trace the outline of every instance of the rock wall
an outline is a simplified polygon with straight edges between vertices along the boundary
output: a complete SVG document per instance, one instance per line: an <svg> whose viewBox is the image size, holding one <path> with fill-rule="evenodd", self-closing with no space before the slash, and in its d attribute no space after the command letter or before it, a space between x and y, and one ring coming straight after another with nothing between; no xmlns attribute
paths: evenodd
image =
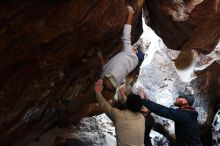
<svg viewBox="0 0 220 146"><path fill-rule="evenodd" d="M215 99L209 104L211 108L219 102L220 96L219 90L220 85L219 72L219 59L209 54L214 50L214 54L219 54L219 51L214 49L219 41L220 30L219 0L147 0L143 4L144 0L120 0L104 0L100 1L96 0L91 1L87 0L76 1L70 0L65 0L61 1L55 0L1 0L0 5L0 103L1 108L0 117L0 145L22 145L34 139L44 132L56 125L67 125L68 121L73 121L77 122L81 117L96 114L97 108L88 104L95 101L92 90L94 81L100 76L102 65L112 56L120 51L122 30L127 14L125 5L128 3L135 7L135 18L132 33L132 41L135 42L142 32L141 23L141 9L144 4L145 6L144 12L146 21L164 41L168 48L179 50L185 50L198 49L200 62L199 60L198 66L200 66L195 73L199 76L201 80L195 80L191 85L200 91L206 89L208 98ZM60 99L65 99L73 101L73 105L74 113L67 111ZM179 57L180 65L191 57L183 54L183 58Z"/></svg>
<svg viewBox="0 0 220 146"><path fill-rule="evenodd" d="M206 55L200 53L199 55L196 51L184 51L172 50L166 47L161 38L158 37L150 28L143 24L144 32L141 37L142 46L146 51L145 59L141 65L138 79L134 87L134 92L136 92L140 87L144 89L146 94L151 100L163 105L167 107L171 107L176 108L173 104L177 96L179 96L178 91L185 92L185 94L192 94L195 98L194 108L198 111L198 119L200 126L200 132L202 137L202 141L205 146L209 146L213 144L212 141L211 128L213 124L213 120L217 107L220 102L219 85L219 76L220 78L219 66L220 54L218 53L220 48L219 49L220 42L212 52ZM162 124L164 128L168 130L170 135L174 138L175 132L174 125L173 121L153 114L155 118L156 122ZM218 132L218 124L215 124L214 130L215 142L218 137L217 130Z"/></svg>
<svg viewBox="0 0 220 146"><path fill-rule="evenodd" d="M212 135L213 141L212 139L213 143L213 146L218 146L220 143L220 134L219 136L220 128L220 111L218 107L218 110L214 118L212 125Z"/></svg>
<svg viewBox="0 0 220 146"><path fill-rule="evenodd" d="M92 90L94 81L100 76L102 65L114 54L120 51L121 43L122 28L126 20L127 10L125 6L128 2L135 7L135 15L134 26L132 32L132 38L135 42L143 29L138 26L142 23L140 18L143 1L139 0L134 2L121 0L92 0L94 1L86 0L77 1L65 0L61 1L55 0L32 0L28 1L24 0L5 0L0 2L0 101L1 110L0 115L0 145L22 145L32 139L34 139L43 132L57 124L57 122L65 124L73 117L76 122L83 116L90 114L94 114L94 111L89 111L90 107L84 104L95 101ZM73 100L76 104L75 113L67 113L63 104L60 100L61 97L69 100Z"/></svg>
<svg viewBox="0 0 220 146"><path fill-rule="evenodd" d="M200 102L197 104L204 104L202 111L209 111L203 116L207 116L205 123L203 123L202 129L204 144L208 136L211 140L209 132L211 128L212 120L216 111L216 108L220 101L220 66L219 62L220 58L219 55L220 25L220 4L219 0L150 0L146 0L145 3L144 14L146 23L160 36L168 48L182 51L174 61L176 69L183 70L190 68L193 70L190 74L194 74L194 79L187 83L193 89L196 96L200 98ZM194 67L192 69L192 63Z"/></svg>
<svg viewBox="0 0 220 146"><path fill-rule="evenodd" d="M220 4L219 0L146 0L145 16L147 17L147 22L162 39L168 48L173 49L180 50L185 49L183 50L199 49L205 52L211 52L215 47L220 37Z"/></svg>
<svg viewBox="0 0 220 146"><path fill-rule="evenodd" d="M187 82L187 86L190 86L192 92L198 99L196 106L205 105L197 109L204 112L202 119L206 119L203 123L201 128L202 130L204 145L209 145L211 124L215 114L216 108L220 102L220 66L219 62L220 58L219 50L220 34L220 1L218 0L155 0L146 0L145 3L144 14L146 23L160 36L167 47L171 49L182 50L178 57L173 60L177 69L181 74L186 73L184 70L190 70L184 80ZM188 78L190 74L194 76L189 81Z"/></svg>

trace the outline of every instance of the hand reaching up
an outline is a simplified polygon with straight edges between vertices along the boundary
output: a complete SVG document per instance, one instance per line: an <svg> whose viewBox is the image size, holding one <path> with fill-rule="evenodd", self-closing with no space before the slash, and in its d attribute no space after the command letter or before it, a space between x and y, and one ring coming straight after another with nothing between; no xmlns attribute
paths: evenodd
<svg viewBox="0 0 220 146"><path fill-rule="evenodd" d="M132 24L134 11L132 7L131 6L127 6L128 11L128 15L127 22L126 23L131 25Z"/></svg>
<svg viewBox="0 0 220 146"><path fill-rule="evenodd" d="M143 88L140 88L138 92L138 94L141 98L142 99L148 99L148 98L145 93Z"/></svg>
<svg viewBox="0 0 220 146"><path fill-rule="evenodd" d="M104 80L100 79L96 82L95 81L95 86L94 87L95 93L101 93L103 89L102 83L103 85L103 81Z"/></svg>
<svg viewBox="0 0 220 146"><path fill-rule="evenodd" d="M130 16L131 15L135 14L134 13L134 11L132 7L131 6L127 6Z"/></svg>
<svg viewBox="0 0 220 146"><path fill-rule="evenodd" d="M127 86L123 85L119 88L120 95L122 96L126 96L126 87Z"/></svg>
<svg viewBox="0 0 220 146"><path fill-rule="evenodd" d="M144 106L142 106L141 111L145 113L149 113L150 112L149 109Z"/></svg>

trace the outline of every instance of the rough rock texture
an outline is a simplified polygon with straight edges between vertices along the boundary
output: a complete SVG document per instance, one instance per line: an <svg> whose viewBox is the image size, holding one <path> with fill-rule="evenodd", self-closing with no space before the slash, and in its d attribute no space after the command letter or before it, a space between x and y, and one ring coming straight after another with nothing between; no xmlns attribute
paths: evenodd
<svg viewBox="0 0 220 146"><path fill-rule="evenodd" d="M191 49L199 49L205 52L209 52L214 49L220 37L220 4L219 0L146 0L146 9L145 14L149 21L147 22L163 40L165 44L166 44L168 48L173 49L181 50L182 48L186 50Z"/></svg>
<svg viewBox="0 0 220 146"><path fill-rule="evenodd" d="M213 146L217 146L220 145L220 134L219 136L220 130L220 111L219 109L215 116L212 124L212 130L213 142ZM220 110L220 107L219 108Z"/></svg>
<svg viewBox="0 0 220 146"><path fill-rule="evenodd" d="M182 51L174 61L176 69L180 71L181 77L187 84L190 88L191 92L195 95L198 100L195 106L204 105L198 108L199 111L205 111L200 114L203 115L202 119L207 119L201 123L203 123L201 128L202 130L204 145L209 145L211 138L210 133L211 125L217 106L220 102L220 65L219 63L220 59L219 52L220 30L220 0L149 0L145 1L146 6L144 12L145 20L149 25L162 39L168 48Z"/></svg>
<svg viewBox="0 0 220 146"><path fill-rule="evenodd" d="M58 115L62 115L59 121L66 122L73 116L77 121L83 116L90 114L90 108L84 104L94 101L92 89L94 81L99 77L101 70L103 61L107 61L113 54L119 52L121 45L121 37L123 25L125 23L127 12L125 0L92 0L94 1L87 0L77 1L65 0L61 1L53 0L4 0L0 2L0 105L1 109L0 116L0 145L19 145L37 137L41 133L49 128L54 126L59 119ZM140 17L143 0L133 1L128 2L135 7L135 17L132 37L135 42L143 29L140 27L141 21ZM75 109L78 112L65 114L64 110L64 106L60 101L61 96L66 99L73 100L77 103Z"/></svg>
<svg viewBox="0 0 220 146"><path fill-rule="evenodd" d="M39 137L40 138L32 142L24 146L44 146L53 145L54 139L58 136L63 136L71 138L79 139L91 145L100 146L116 146L115 127L114 127L112 122L105 114L101 114L101 115L84 118L83 117L77 125L78 126L72 126L71 128L65 129L59 128L57 127L51 130ZM152 130L150 134L151 140L153 145L156 146L168 146L168 140L158 133Z"/></svg>
<svg viewBox="0 0 220 146"><path fill-rule="evenodd" d="M211 99L208 93L200 91L195 85L198 85L200 80L200 76L193 75L193 71L197 68L202 67L200 62L196 62L196 58L192 58L193 62L188 69L180 69L176 68L175 60L181 52L179 51L168 49L160 38L154 34L155 33L146 26L144 26L144 32L141 37L142 49L146 51L145 59L141 67L139 76L138 81L135 85L134 92L140 87L144 87L145 90L150 99L156 102L166 106L171 107L175 99L178 95L177 91L184 91L186 87L191 93L195 95L195 102L194 106L199 113L199 123L204 126L201 130L202 134L206 133L207 129L211 127L213 116L212 109L214 106L210 106ZM70 131L70 137L79 137L85 141L89 143L98 145L102 146L115 145L114 130L112 126L112 122L108 120L102 115L102 116L87 118L82 119L78 126L75 130ZM161 135L153 131L149 134L151 136L153 145L162 146L169 146L169 141ZM168 129L172 137L174 134L174 123L170 120L165 119L167 118L162 118L153 114L157 122L162 124L167 131ZM219 137L218 131L219 127L218 122L218 113L212 125L213 127L213 138L216 139ZM44 140L44 136L39 138L39 141L34 142L29 146L39 146L46 142ZM205 144L210 146L213 142ZM54 137L49 139L54 139ZM200 66L197 64L200 63ZM218 48L217 46L215 50Z"/></svg>
<svg viewBox="0 0 220 146"><path fill-rule="evenodd" d="M174 107L173 103L178 95L178 91L187 92L194 95L195 99L194 106L199 113L198 120L201 127L201 134L204 138L202 139L204 144L208 146L212 144L212 139L210 134L213 120L215 114L216 108L220 102L219 87L219 79L220 75L218 62L220 61L219 47L220 43L218 44L212 52L206 55L202 54L199 54L195 51L182 51L172 50L166 47L163 42L162 39L155 35L155 33L146 26L144 24L144 32L141 37L143 43L142 44L143 47L150 46L145 48L146 52L145 59L141 66L141 67L137 83L135 84L134 93L141 87L143 88L150 99L160 104L164 105L168 107ZM160 123L170 132L171 136L174 135L174 123L170 120L154 115L156 122Z"/></svg>
<svg viewBox="0 0 220 146"><path fill-rule="evenodd" d="M102 65L112 56L120 50L121 44L120 39L126 16L125 0L104 0L100 1L96 0L91 1L87 0L73 1L75 0L65 0L61 1L55 0L1 0L0 5L0 104L1 109L0 116L0 145L22 145L36 138L43 132L58 124L65 124L72 120L77 122L81 117L91 115L97 112L95 107L86 103L95 102L92 93L93 82L99 77ZM146 20L162 39L169 49L186 50L189 52L181 52L174 65L181 70L191 64L193 57L189 50L196 49L203 52L197 55L199 59L195 73L199 78L193 80L189 83L202 103L209 101L206 105L204 111L209 111L209 121L204 122L210 126L211 120L214 115L213 108L219 103L220 95L219 91L220 83L219 51L216 46L220 36L220 30L219 0L146 0L145 15ZM134 43L142 31L141 24L141 8L144 0L126 1L135 7L135 13L134 28L132 32L132 37ZM72 113L65 110L63 103L61 103L60 98L64 98L73 101L72 107L76 112ZM152 91L156 91L160 87L166 87L167 83L175 81L167 78L164 83L154 88L152 86ZM170 69L168 62L163 70ZM158 81L152 81L152 83L158 83Z"/></svg>
<svg viewBox="0 0 220 146"><path fill-rule="evenodd" d="M92 146L92 145L101 146L112 146L116 145L115 130L115 126L114 128L112 121L104 114L100 114L102 115L97 116L82 118L76 126L72 125L71 127L63 129L64 128L59 128L57 127L40 136L39 139L36 140L24 146L48 146L48 145L52 146L56 137L66 137L79 139L84 142L87 143Z"/></svg>

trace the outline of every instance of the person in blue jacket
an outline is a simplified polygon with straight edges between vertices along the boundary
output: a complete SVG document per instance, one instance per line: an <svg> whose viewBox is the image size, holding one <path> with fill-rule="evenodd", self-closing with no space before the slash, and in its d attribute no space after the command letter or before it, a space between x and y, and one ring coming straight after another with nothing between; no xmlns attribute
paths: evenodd
<svg viewBox="0 0 220 146"><path fill-rule="evenodd" d="M142 97L144 106L146 107L152 112L162 117L173 120L175 122L176 146L202 146L202 144L200 140L199 125L197 120L198 114L198 113L192 106L194 102L194 96L192 95L184 95L183 93L179 93L181 94L176 98L176 100L174 103L175 106L180 107L176 109L172 108L169 108L156 103L149 100L146 95L144 96L140 96Z"/></svg>

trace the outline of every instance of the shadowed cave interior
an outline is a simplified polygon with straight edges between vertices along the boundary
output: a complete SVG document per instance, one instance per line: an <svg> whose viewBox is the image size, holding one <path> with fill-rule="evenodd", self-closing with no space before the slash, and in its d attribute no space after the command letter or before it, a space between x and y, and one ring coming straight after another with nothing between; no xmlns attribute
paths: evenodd
<svg viewBox="0 0 220 146"><path fill-rule="evenodd" d="M0 145L9 146L17 145L19 146L30 145L41 140L41 136L51 130L59 133L61 129L74 129L74 125L97 125L101 122L105 124L105 117L90 117L102 113L97 106L93 89L94 83L100 76L103 64L107 62L111 57L120 51L122 30L127 16L126 5L132 5L135 11L132 27L132 43L137 41L140 36L142 40L142 47L145 51L145 59L141 66L131 73L128 78L135 83L133 88L143 87L151 100L170 107L179 90L183 90L187 87L194 96L196 101L194 106L199 113L200 130L203 144L217 146L220 142L219 106L220 100L220 68L219 64L220 56L220 2L216 0L134 0L121 1L115 0L92 1L84 0L80 1L66 0L62 1L52 0L5 0L0 2L0 104L1 108L0 117ZM166 129L170 130L172 136L172 121L168 121L155 116L156 120ZM73 101L72 110L68 110L63 103L62 99ZM159 135L159 141L156 145L168 143ZM103 138L97 145L108 145ZM108 141L113 142L113 138L109 137ZM85 127L84 131L90 129Z"/></svg>

